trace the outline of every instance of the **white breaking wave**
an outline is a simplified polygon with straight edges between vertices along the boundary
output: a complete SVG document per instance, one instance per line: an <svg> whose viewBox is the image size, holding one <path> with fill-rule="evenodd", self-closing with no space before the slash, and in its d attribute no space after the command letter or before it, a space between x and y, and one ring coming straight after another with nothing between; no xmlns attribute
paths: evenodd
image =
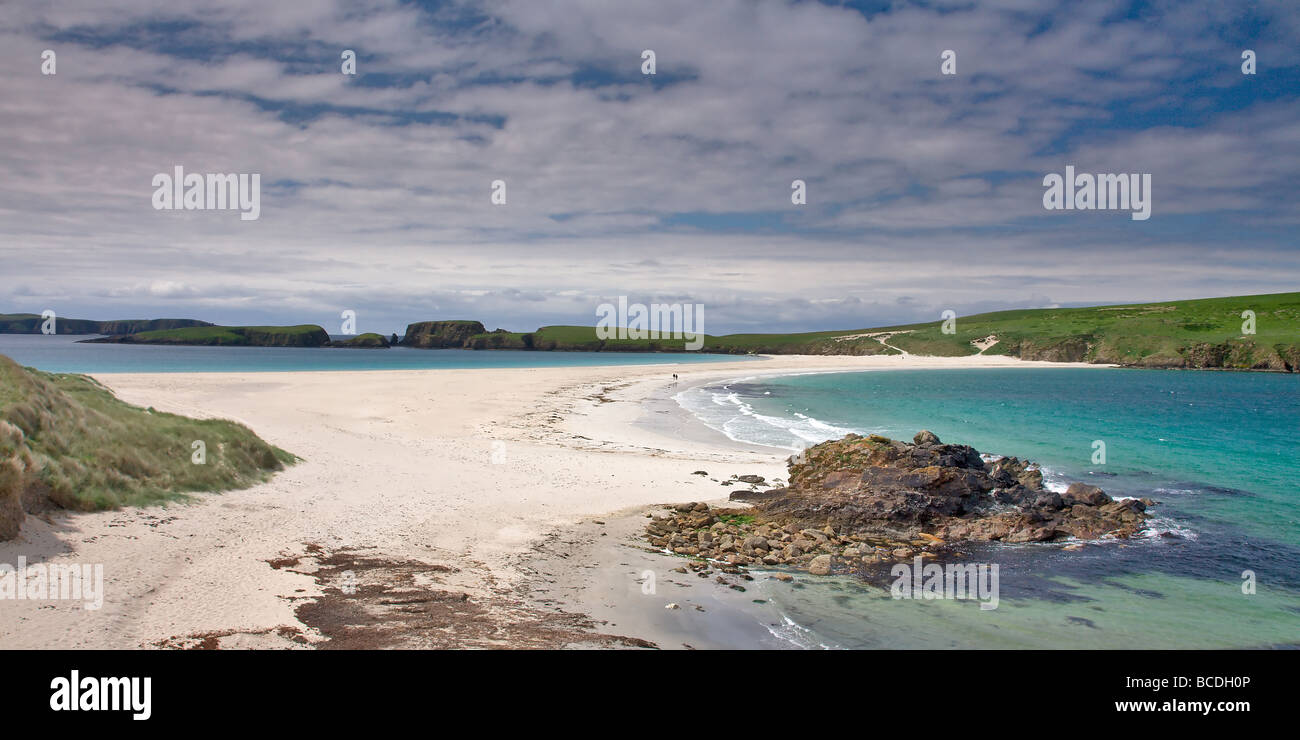
<svg viewBox="0 0 1300 740"><path fill-rule="evenodd" d="M1053 470L1039 466L1039 469L1043 477L1043 487L1049 491L1059 494L1063 494L1068 490L1069 486L1072 481L1063 474Z"/></svg>
<svg viewBox="0 0 1300 740"><path fill-rule="evenodd" d="M781 623L765 624L766 628L773 637L805 650L839 650L839 646L829 645L821 641L813 631L799 624L786 615L781 614Z"/></svg>
<svg viewBox="0 0 1300 740"><path fill-rule="evenodd" d="M857 429L838 427L807 415L796 412L793 418L761 414L737 392L731 389L731 383L747 380L740 379L719 385L694 387L674 396L676 402L706 425L735 441L798 451L810 445L833 439L838 439L851 432L866 433Z"/></svg>
<svg viewBox="0 0 1300 740"><path fill-rule="evenodd" d="M1146 522L1146 526L1137 535L1146 538L1160 538L1170 535L1189 540L1199 539L1197 533L1176 520L1165 517L1154 517Z"/></svg>

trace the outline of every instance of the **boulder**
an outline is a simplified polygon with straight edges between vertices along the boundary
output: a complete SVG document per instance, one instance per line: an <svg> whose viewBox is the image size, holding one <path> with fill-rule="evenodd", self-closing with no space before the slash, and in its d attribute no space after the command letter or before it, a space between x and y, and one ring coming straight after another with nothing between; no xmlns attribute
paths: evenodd
<svg viewBox="0 0 1300 740"><path fill-rule="evenodd" d="M940 440L934 433L927 430L922 430L915 435L913 439L913 443L918 446L935 445L941 444Z"/></svg>
<svg viewBox="0 0 1300 740"><path fill-rule="evenodd" d="M1074 504L1082 504L1090 506L1101 506L1111 502L1111 498L1098 487L1076 482L1071 484L1061 498L1067 502Z"/></svg>
<svg viewBox="0 0 1300 740"><path fill-rule="evenodd" d="M826 575L830 574L832 565L832 556L828 555L820 555L812 559L808 566L809 573L815 575Z"/></svg>

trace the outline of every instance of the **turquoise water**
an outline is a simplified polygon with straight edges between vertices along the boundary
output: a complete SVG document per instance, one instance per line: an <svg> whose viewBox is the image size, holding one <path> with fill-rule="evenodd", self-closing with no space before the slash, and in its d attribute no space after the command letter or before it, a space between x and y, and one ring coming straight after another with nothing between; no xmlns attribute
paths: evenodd
<svg viewBox="0 0 1300 740"><path fill-rule="evenodd" d="M905 371L824 374L740 380L686 391L678 400L709 424L736 439L790 448L855 431L908 439L920 429L930 429L947 442L970 444L985 453L1014 455L1041 463L1050 486L1059 488L1076 479L1098 485L1114 496L1148 496L1159 502L1144 538L1090 543L1073 552L1059 545L971 546L966 561L999 563L1002 600L997 610L980 611L974 602L894 600L887 590L893 578L882 572L805 583L797 589L767 588L769 598L815 642L847 647L1252 647L1300 644L1300 377L1292 375L1104 369L1051 368ZM1256 594L1242 594L1243 571L1255 573ZM1097 440L1105 443L1105 464L1092 461Z"/></svg>
<svg viewBox="0 0 1300 740"><path fill-rule="evenodd" d="M0 335L0 352L21 364L51 372L102 373L332 371L594 366L611 365L685 364L746 359L735 356L686 353L592 353L523 351L418 350L398 347L385 350L322 348L227 347L91 344L79 343L85 336L53 335Z"/></svg>

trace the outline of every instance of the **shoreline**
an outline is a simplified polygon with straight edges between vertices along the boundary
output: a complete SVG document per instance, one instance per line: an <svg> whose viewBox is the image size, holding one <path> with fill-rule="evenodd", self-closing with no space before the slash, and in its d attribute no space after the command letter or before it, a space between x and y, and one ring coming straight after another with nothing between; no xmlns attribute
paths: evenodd
<svg viewBox="0 0 1300 740"><path fill-rule="evenodd" d="M238 491L198 495L187 504L30 518L17 538L0 544L0 562L100 563L105 567L105 607L92 612L65 602L0 603L0 643L8 647L301 647L355 638L336 629L337 611L357 606L341 598L334 577L351 571L378 595L412 583L411 593L442 594L434 616L452 625L451 634L385 611L379 619L402 625L411 638L390 646L583 646L638 646L640 640L689 642L657 613L643 625L589 606L597 596L559 599L535 591L540 587L570 594L627 584L619 549L610 562L575 568L572 555L619 539L592 521L672 503L725 500L728 490L691 473L702 468L719 480L750 473L783 479L785 451L737 444L682 410L669 395L691 385L756 375L950 367L1102 367L975 356L959 358L772 356L757 366L750 361L661 365L333 372L104 374L96 377L128 403L194 416L231 418L247 425L265 439L304 459L266 483ZM565 542L552 585L529 572L548 540ZM499 625L497 632L470 629L483 622ZM529 626L500 634L503 624Z"/></svg>

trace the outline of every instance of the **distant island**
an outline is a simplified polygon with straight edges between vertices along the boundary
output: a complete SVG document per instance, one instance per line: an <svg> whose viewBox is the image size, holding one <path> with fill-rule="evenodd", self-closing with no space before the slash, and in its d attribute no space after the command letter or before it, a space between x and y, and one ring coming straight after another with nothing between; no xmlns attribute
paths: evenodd
<svg viewBox="0 0 1300 740"><path fill-rule="evenodd" d="M204 326L157 330L111 336L81 341L88 343L109 343L226 346L309 347L320 347L330 345L331 339L324 329L316 325L278 326L217 326L208 324Z"/></svg>
<svg viewBox="0 0 1300 740"><path fill-rule="evenodd" d="M126 335L149 331L174 329L179 328L213 326L209 322L187 319L119 320L99 321L58 317L54 322L54 333L68 335L89 334ZM0 334L41 334L45 318L37 314L0 314Z"/></svg>
<svg viewBox="0 0 1300 740"><path fill-rule="evenodd" d="M1029 360L1096 363L1155 368L1228 369L1287 372L1300 372L1300 293L1275 294L1094 307L1011 310L965 316L952 320L861 329L799 333L706 335L700 352L722 354L890 355L906 354L931 356L1004 355ZM592 326L544 326L532 332L489 331L481 322L470 320L424 321L410 324L401 338L370 333L335 341L318 325L225 327L187 319L100 322L59 319L59 333L103 333L111 336L83 341L113 343L240 346L385 348L607 352L685 352L687 339L600 339ZM0 315L0 333L39 333L41 317L32 314Z"/></svg>

